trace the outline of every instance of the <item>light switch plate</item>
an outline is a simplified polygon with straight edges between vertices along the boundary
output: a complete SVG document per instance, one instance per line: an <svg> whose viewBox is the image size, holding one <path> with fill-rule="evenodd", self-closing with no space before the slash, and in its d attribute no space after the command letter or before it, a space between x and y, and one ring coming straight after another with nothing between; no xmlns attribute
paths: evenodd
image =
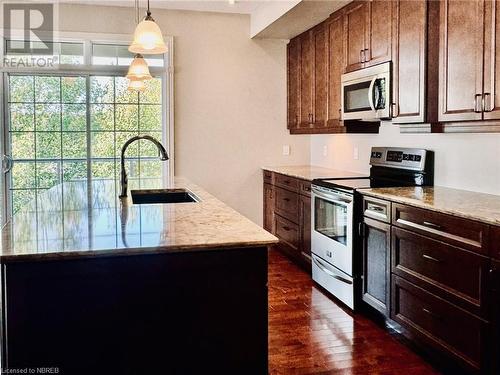
<svg viewBox="0 0 500 375"><path fill-rule="evenodd" d="M329 146L325 145L323 147L323 156L327 156L328 154L328 147Z"/></svg>
<svg viewBox="0 0 500 375"><path fill-rule="evenodd" d="M353 152L353 156L354 160L358 160L359 158L359 151L358 147L354 147Z"/></svg>
<svg viewBox="0 0 500 375"><path fill-rule="evenodd" d="M282 152L284 156L286 156L290 155L290 146L288 145L283 145L283 150Z"/></svg>

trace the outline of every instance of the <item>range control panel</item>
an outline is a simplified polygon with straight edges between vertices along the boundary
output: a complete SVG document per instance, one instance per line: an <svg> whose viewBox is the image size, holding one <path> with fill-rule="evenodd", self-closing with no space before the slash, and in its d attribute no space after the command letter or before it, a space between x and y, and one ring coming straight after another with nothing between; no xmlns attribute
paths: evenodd
<svg viewBox="0 0 500 375"><path fill-rule="evenodd" d="M404 148L380 147L373 147L371 152L370 165L399 168L422 171L425 169L425 165L427 153L427 150L422 149Z"/></svg>

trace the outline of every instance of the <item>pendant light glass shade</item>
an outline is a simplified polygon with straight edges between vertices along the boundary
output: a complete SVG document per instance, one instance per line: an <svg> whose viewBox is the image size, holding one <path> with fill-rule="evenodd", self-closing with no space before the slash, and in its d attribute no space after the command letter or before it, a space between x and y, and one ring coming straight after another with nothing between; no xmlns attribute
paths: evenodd
<svg viewBox="0 0 500 375"><path fill-rule="evenodd" d="M136 54L129 68L126 78L133 80L140 80L151 79L152 77L149 71L148 66L142 55Z"/></svg>
<svg viewBox="0 0 500 375"><path fill-rule="evenodd" d="M144 20L139 23L136 28L134 34L134 39L132 43L129 47L129 51L133 53L148 54L161 54L167 52L167 47L164 42L161 31L159 27L148 13Z"/></svg>

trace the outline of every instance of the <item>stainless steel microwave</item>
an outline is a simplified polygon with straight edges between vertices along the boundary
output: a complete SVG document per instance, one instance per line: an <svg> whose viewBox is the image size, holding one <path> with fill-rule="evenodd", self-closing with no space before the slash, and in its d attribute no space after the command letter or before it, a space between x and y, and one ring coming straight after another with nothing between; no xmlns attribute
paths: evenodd
<svg viewBox="0 0 500 375"><path fill-rule="evenodd" d="M373 66L352 72L343 74L341 78L341 90L342 120L378 121L381 119L388 119L391 117L390 108L391 104L390 100L391 96L391 62Z"/></svg>

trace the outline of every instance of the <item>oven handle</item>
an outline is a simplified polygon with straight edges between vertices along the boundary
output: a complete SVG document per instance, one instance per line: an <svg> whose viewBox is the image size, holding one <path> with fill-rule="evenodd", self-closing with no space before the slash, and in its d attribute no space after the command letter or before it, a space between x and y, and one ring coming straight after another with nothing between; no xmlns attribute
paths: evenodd
<svg viewBox="0 0 500 375"><path fill-rule="evenodd" d="M333 195L324 194L316 189L312 188L313 195L335 203L347 205L352 203L352 200L348 200L338 196L339 195Z"/></svg>
<svg viewBox="0 0 500 375"><path fill-rule="evenodd" d="M376 110L373 99L374 95L374 91L375 83L377 79L377 77L374 77L371 82L369 88L368 92L368 96L369 104L372 110L374 111Z"/></svg>
<svg viewBox="0 0 500 375"><path fill-rule="evenodd" d="M330 270L327 267L326 269L327 266L325 265L314 256L312 258L315 264L324 272L330 276L338 280L347 284L353 284L353 282L334 273Z"/></svg>

